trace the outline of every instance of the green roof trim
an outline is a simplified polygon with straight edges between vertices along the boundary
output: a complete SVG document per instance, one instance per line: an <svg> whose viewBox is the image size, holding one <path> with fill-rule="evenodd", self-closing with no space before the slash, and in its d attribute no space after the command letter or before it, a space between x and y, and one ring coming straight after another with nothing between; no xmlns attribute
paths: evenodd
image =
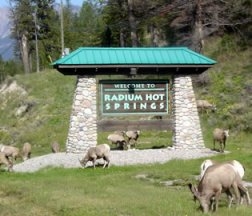
<svg viewBox="0 0 252 216"><path fill-rule="evenodd" d="M109 65L113 66L118 65L146 65L144 66L153 65L206 65L210 66L215 64L217 62L205 56L191 50L185 47L165 47L159 48L155 47L143 48L136 47L132 48L128 47L129 48L121 47L116 48L94 47L81 47L76 50L72 52L68 55L64 57L59 59L53 63L54 67L61 65L84 65L88 66L103 65Z"/></svg>

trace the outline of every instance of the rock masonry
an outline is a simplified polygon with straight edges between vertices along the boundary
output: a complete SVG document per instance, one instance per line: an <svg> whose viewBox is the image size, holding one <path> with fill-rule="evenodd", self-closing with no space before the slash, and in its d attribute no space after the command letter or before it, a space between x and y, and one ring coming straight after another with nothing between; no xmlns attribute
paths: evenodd
<svg viewBox="0 0 252 216"><path fill-rule="evenodd" d="M81 153L86 151L89 147L96 146L97 142L97 107L96 94L97 96L96 78L94 77L86 76L82 76L77 78L77 84L75 92L74 97L72 108L72 113L70 118L70 122L68 135L66 147L66 153Z"/></svg>
<svg viewBox="0 0 252 216"><path fill-rule="evenodd" d="M72 108L72 112L70 120L69 130L66 147L66 153L80 153L84 152L90 147L97 146L97 93L96 78L88 76L81 76L77 78L77 83ZM204 148L204 144L201 131L200 122L196 105L196 101L193 89L191 76L187 75L175 75L173 81L172 97L173 127L173 147L181 149L193 149Z"/></svg>
<svg viewBox="0 0 252 216"><path fill-rule="evenodd" d="M197 109L196 101L194 92L192 84L192 80L191 76L182 75L178 75L174 77L173 84L172 96L173 110L173 146L176 148L204 148L204 144L200 125L200 121Z"/></svg>

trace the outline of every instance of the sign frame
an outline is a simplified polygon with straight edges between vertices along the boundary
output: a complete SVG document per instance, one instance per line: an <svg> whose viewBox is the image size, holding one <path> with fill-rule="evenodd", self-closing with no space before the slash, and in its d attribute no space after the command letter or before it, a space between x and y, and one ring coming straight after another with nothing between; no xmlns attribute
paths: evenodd
<svg viewBox="0 0 252 216"><path fill-rule="evenodd" d="M99 80L100 92L100 107L101 115L106 116L114 116L123 115L121 116L130 115L165 115L169 114L169 91L170 83L169 79L152 79L154 80L138 79L127 80L125 79L120 79L116 80ZM106 112L106 106L109 107L111 106L107 104L111 102L115 106L121 107L125 107L126 104L127 110L123 109L123 111L117 110ZM105 85L110 85L115 87L109 88ZM131 103L125 101L132 99ZM141 104L142 109L138 109ZM159 109L153 108L159 106ZM147 104L146 100L149 100ZM143 103L140 101L143 100ZM134 93L138 92L138 94ZM148 106L148 108L144 108ZM142 99L145 98L145 100Z"/></svg>

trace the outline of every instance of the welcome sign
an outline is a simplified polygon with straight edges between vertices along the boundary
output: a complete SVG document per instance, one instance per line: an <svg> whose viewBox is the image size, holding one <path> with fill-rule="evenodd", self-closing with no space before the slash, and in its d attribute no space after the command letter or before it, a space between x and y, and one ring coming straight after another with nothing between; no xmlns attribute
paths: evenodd
<svg viewBox="0 0 252 216"><path fill-rule="evenodd" d="M100 81L101 95L101 106L103 115L118 114L168 114L168 85L169 81L167 80L122 80L108 81L102 80L104 81Z"/></svg>

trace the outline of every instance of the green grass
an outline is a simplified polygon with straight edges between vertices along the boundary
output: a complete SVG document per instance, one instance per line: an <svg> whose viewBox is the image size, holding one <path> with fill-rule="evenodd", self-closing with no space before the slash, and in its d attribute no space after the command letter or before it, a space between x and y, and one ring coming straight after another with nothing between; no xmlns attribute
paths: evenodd
<svg viewBox="0 0 252 216"><path fill-rule="evenodd" d="M55 70L49 70L40 73L36 73L25 76L21 75L16 76L15 79L19 85L28 93L24 97L16 94L11 94L5 97L0 98L1 109L0 116L0 142L9 145L9 144L21 147L24 142L30 142L35 147L33 153L35 155L39 155L50 152L50 144L55 140L59 142L62 150L64 150L66 141L71 111L71 106L75 87L76 77L64 76ZM19 106L28 103L34 104L27 113L19 117L15 117L15 112Z"/></svg>
<svg viewBox="0 0 252 216"><path fill-rule="evenodd" d="M194 203L192 195L187 186L189 182L197 184L195 178L199 173L199 169L201 162L205 159L186 160L173 160L164 164L139 165L119 167L112 166L108 169L104 169L97 167L94 171L92 168L80 169L47 168L34 173L9 173L5 171L0 172L0 210L3 215L9 215L13 216L20 215L28 216L32 215L65 216L97 215L114 216L123 215L140 216L151 215L155 216L170 215L202 215L198 203ZM240 161L245 167L246 171L244 180L248 181L252 181L251 159L252 155L252 147L251 145L252 135L245 134L231 135L227 142L227 146L228 154L219 154L213 158L218 161L225 161L235 159ZM225 195L222 195L217 215L248 215L252 214L252 206L237 206L233 205L231 209L227 209L227 199ZM204 138L207 146L210 148L212 144L209 131ZM165 186L164 182L172 180L175 181L173 186ZM250 193L252 196L252 189L249 188Z"/></svg>
<svg viewBox="0 0 252 216"><path fill-rule="evenodd" d="M86 215L116 215L130 215L134 216L157 215L203 215L198 209L198 203L194 203L191 193L187 187L187 183L191 182L195 182L194 176L199 174L199 166L202 160L201 158L196 160L174 160L164 164L142 165L119 167L112 166L108 169L96 168L94 171L92 168L80 169L46 168L35 173L16 173L0 172L0 210L2 215L22 215L26 216L35 215L40 216L45 215L54 216L73 215L77 216ZM250 215L252 212L252 208L247 206L234 206L230 209L227 208L226 198L223 194L217 215ZM173 186L166 187L162 182L170 180L180 180ZM244 154L242 160L248 166L252 154ZM224 156L226 159L233 158L232 153L229 155L220 155L217 159L222 160ZM252 179L252 172L246 172L246 178ZM146 176L146 178L139 178L140 174ZM237 155L236 159L240 159Z"/></svg>

